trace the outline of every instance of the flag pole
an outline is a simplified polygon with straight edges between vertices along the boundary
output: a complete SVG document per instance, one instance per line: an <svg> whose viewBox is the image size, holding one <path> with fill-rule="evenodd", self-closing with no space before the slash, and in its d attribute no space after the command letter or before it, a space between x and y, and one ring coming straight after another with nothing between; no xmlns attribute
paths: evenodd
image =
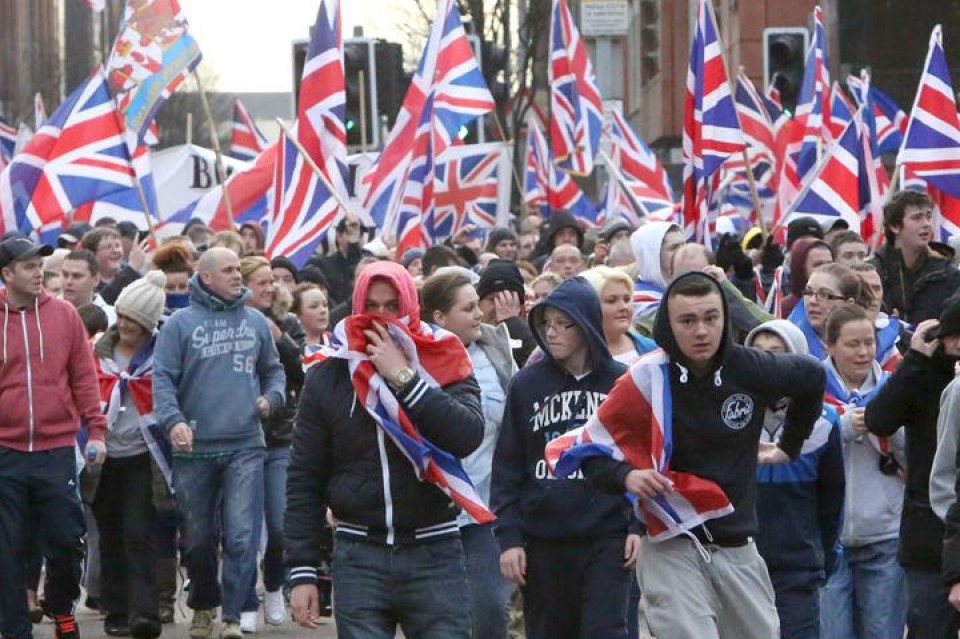
<svg viewBox="0 0 960 639"><path fill-rule="evenodd" d="M224 186L222 190L224 199L227 216L230 224L231 230L235 230L236 226L231 199L226 184L226 176L224 168L222 154L217 133L217 128L199 74L195 67L193 74L198 89L210 132L211 142L215 155L215 169L219 183Z"/></svg>
<svg viewBox="0 0 960 639"><path fill-rule="evenodd" d="M607 166L608 170L620 184L634 208L638 212L644 217L649 218L651 214L644 204L635 198L627 183L625 178L605 151L600 150L598 154Z"/></svg>
<svg viewBox="0 0 960 639"><path fill-rule="evenodd" d="M519 196L521 209L521 219L526 218L526 204L523 197L524 193L522 184L511 152L511 171L514 183L517 188ZM491 112L501 140L509 145L515 144L505 136L505 130L495 108ZM478 126L483 125L480 121L483 116L478 121Z"/></svg>
<svg viewBox="0 0 960 639"><path fill-rule="evenodd" d="M313 159L303 147L300 142L285 123L278 117L276 121L287 138L295 147L304 160L330 192L331 195L344 210L348 213L352 212L350 205L344 200L340 193L336 190L322 171Z"/></svg>
<svg viewBox="0 0 960 639"><path fill-rule="evenodd" d="M186 128L185 143L188 145L192 145L193 139L193 113L188 111L186 114Z"/></svg>

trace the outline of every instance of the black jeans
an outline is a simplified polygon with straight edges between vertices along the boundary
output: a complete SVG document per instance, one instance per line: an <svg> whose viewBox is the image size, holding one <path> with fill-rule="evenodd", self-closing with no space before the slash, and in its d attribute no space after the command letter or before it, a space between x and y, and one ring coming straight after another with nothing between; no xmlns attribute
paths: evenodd
<svg viewBox="0 0 960 639"><path fill-rule="evenodd" d="M523 590L525 628L528 639L627 639L627 614L630 571L623 566L624 558L625 535L605 538L556 541L528 540L526 547L527 566L526 585Z"/></svg>
<svg viewBox="0 0 960 639"><path fill-rule="evenodd" d="M0 625L0 635L12 639L31 639L32 625L27 608L24 560L28 532L38 535L47 560L47 574L45 597L47 610L54 615L69 615L79 594L83 548L84 522L78 490L75 452L72 446L53 450L27 453L0 447Z"/></svg>
<svg viewBox="0 0 960 639"><path fill-rule="evenodd" d="M100 534L101 572L101 602L109 616L156 619L158 614L158 597L156 587L156 560L153 536L156 514L153 501L151 459L148 453L128 457L107 459L102 469L93 508Z"/></svg>

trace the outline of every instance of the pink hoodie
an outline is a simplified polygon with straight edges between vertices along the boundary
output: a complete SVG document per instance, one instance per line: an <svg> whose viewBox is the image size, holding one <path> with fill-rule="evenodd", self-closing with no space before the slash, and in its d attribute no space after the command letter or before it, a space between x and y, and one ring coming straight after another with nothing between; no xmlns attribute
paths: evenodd
<svg viewBox="0 0 960 639"><path fill-rule="evenodd" d="M9 305L5 291L0 291L0 409L0 446L24 452L41 451L73 446L83 417L90 432L90 439L103 441L106 429L106 420L100 409L99 385L92 354L82 322L71 304L42 292L32 307L20 309Z"/></svg>

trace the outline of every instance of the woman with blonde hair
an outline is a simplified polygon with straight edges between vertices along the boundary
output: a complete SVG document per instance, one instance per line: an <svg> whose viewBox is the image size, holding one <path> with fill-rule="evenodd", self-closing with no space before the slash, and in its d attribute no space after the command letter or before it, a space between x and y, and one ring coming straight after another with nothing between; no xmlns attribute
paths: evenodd
<svg viewBox="0 0 960 639"><path fill-rule="evenodd" d="M631 331L634 307L632 299L633 295L633 281L624 271L606 266L595 266L581 274L592 286L601 300L604 336L610 351L616 360L628 366L642 355L657 348L654 341Z"/></svg>

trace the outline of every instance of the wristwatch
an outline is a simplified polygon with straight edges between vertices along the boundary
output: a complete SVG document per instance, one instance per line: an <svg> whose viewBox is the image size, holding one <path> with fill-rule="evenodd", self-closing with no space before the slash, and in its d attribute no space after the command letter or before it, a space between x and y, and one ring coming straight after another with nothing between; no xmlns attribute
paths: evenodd
<svg viewBox="0 0 960 639"><path fill-rule="evenodd" d="M393 378L393 385L398 388L403 388L415 377L415 373L412 369L405 367L396 372Z"/></svg>

